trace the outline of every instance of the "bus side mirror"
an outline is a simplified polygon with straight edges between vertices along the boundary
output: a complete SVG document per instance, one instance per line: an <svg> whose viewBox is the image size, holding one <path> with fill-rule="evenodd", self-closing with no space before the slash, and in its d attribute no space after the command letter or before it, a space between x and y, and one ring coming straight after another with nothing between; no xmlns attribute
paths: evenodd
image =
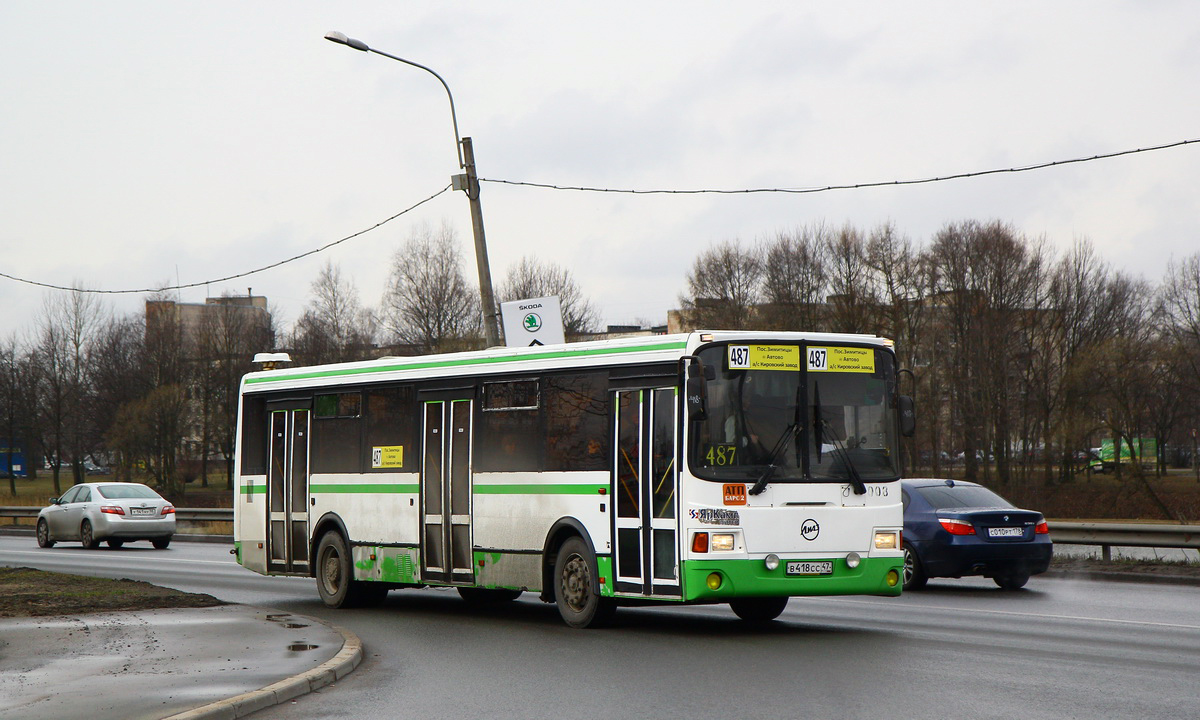
<svg viewBox="0 0 1200 720"><path fill-rule="evenodd" d="M694 358L689 364L685 385L685 396L687 413L689 421L700 421L706 419L708 407L707 396L707 384L709 369L698 358Z"/></svg>
<svg viewBox="0 0 1200 720"><path fill-rule="evenodd" d="M913 437L915 433L916 425L914 402L912 396L902 396L898 397L898 406L900 417L900 430L903 437Z"/></svg>

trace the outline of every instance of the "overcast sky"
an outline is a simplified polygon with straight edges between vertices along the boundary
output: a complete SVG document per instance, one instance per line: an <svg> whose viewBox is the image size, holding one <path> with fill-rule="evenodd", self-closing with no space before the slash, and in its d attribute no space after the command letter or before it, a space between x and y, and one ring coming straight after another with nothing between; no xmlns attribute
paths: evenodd
<svg viewBox="0 0 1200 720"><path fill-rule="evenodd" d="M0 6L0 250L0 272L39 282L113 290L202 282L268 265L363 230L440 191L458 170L447 95L434 77L417 69L322 39L332 29L437 70L453 90L460 132L473 138L481 178L627 189L798 188L920 178L1060 160L1200 138L1200 2L1031 2L480 3L252 2L54 2L5 0ZM1032 172L920 185L795 195L622 195L572 192L484 183L481 198L494 281L525 254L568 267L608 322L664 321L698 252L723 239L754 240L803 225L851 223L866 230L888 221L921 244L949 221L999 219L1062 250L1087 237L1111 264L1157 282L1169 261L1200 251L1200 144ZM248 290L268 297L286 328L300 315L321 266L329 259L354 281L365 305L378 306L394 251L420 223L452 225L462 242L468 278L475 278L468 202L463 194L448 192L401 218L324 252L250 277L181 291L184 302ZM0 278L0 338L33 326L48 290ZM113 294L104 300L116 313L136 312L145 297Z"/></svg>

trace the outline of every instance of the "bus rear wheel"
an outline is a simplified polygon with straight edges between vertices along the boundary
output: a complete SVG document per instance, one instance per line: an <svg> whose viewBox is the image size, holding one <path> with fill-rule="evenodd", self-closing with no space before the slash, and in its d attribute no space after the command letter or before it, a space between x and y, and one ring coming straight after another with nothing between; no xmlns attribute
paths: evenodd
<svg viewBox="0 0 1200 720"><path fill-rule="evenodd" d="M784 610L789 601L789 597L752 597L735 599L730 601L730 607L737 616L746 622L755 623L764 623L776 619Z"/></svg>
<svg viewBox="0 0 1200 720"><path fill-rule="evenodd" d="M315 566L318 593L326 606L336 608L346 608L377 604L385 598L388 590L387 586L380 583L357 581L353 579L352 557L344 538L337 531L331 531L324 534L318 544L316 554L317 562Z"/></svg>
<svg viewBox="0 0 1200 720"><path fill-rule="evenodd" d="M554 577L554 593L556 604L562 618L567 625L574 628L584 628L601 627L610 622L615 612L615 606L610 598L603 598L598 593L598 571L594 556L581 538L573 536L563 544L557 555Z"/></svg>

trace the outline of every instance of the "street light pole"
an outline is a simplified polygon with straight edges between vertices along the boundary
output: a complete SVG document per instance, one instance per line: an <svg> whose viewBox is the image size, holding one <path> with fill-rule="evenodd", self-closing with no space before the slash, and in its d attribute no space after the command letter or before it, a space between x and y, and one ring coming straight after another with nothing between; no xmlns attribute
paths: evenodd
<svg viewBox="0 0 1200 720"><path fill-rule="evenodd" d="M426 71L438 79L447 93L449 100L460 170L465 170L465 174L452 176L452 185L455 190L464 190L469 199L479 284L482 319L486 345L490 348L499 344L499 333L483 224L478 178L476 173L472 142L470 137L462 138L459 134L453 98L448 85L440 75L430 68L420 64L370 47L363 42L333 30L325 35L325 39L365 52L371 52Z"/></svg>

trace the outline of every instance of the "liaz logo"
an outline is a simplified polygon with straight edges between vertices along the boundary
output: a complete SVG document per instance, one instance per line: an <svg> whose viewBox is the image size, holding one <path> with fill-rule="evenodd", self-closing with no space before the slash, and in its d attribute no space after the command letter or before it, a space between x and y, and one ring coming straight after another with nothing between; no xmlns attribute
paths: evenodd
<svg viewBox="0 0 1200 720"><path fill-rule="evenodd" d="M813 519L806 519L801 526L801 534L804 539L810 541L814 540L818 537L820 529L818 523Z"/></svg>

